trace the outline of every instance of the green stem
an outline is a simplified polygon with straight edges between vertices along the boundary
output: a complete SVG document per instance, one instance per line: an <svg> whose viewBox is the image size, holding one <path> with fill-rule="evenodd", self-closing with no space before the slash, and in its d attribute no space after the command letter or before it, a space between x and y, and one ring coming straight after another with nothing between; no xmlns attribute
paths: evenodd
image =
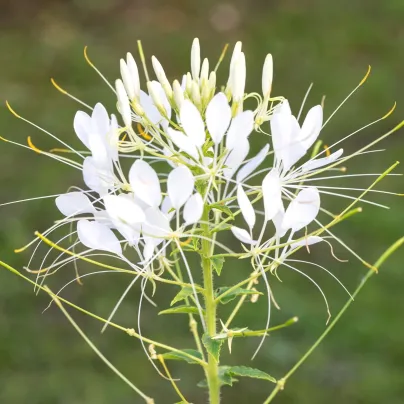
<svg viewBox="0 0 404 404"><path fill-rule="evenodd" d="M216 335L216 304L214 295L213 274L210 256L211 256L211 244L208 238L210 236L208 220L209 222L209 212L206 206L203 214L201 228L205 237L202 241L202 265L205 294L206 325L208 334L211 338ZM220 404L220 387L218 373L218 363L214 357L214 356L208 353L208 364L206 371L209 393L209 404Z"/></svg>

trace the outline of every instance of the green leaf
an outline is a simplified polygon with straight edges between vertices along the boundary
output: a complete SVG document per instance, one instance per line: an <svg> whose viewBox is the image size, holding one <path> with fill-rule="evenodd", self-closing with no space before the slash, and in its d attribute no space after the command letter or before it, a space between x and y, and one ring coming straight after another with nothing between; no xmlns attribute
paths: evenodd
<svg viewBox="0 0 404 404"><path fill-rule="evenodd" d="M190 364L197 364L199 363L188 356L187 356L182 353L183 352L190 355L202 360L203 359L201 354L199 351L192 349L184 349L179 352L170 351L161 355L164 359L169 360L181 360L185 361Z"/></svg>
<svg viewBox="0 0 404 404"><path fill-rule="evenodd" d="M158 313L159 315L164 314L170 314L185 313L198 314L199 312L197 307L193 306L185 305L180 305L182 306L177 306L172 308L161 311Z"/></svg>
<svg viewBox="0 0 404 404"><path fill-rule="evenodd" d="M262 294L262 293L256 290L250 289L237 288L232 291L219 300L221 304L226 304L233 300L237 297L241 295L245 295ZM220 287L222 288L218 288L215 292L215 297L217 298L218 297L225 292L231 288L229 287Z"/></svg>
<svg viewBox="0 0 404 404"><path fill-rule="evenodd" d="M227 385L232 386L234 382L235 382L239 381L231 376L227 371L227 367L219 367L218 373L219 385L222 386ZM204 379L197 384L198 387L204 388L208 388L208 384L206 379Z"/></svg>
<svg viewBox="0 0 404 404"><path fill-rule="evenodd" d="M226 367L222 367L225 368L225 373L231 376L247 377L260 379L265 380L267 380L274 383L277 383L277 380L273 377L266 373L262 371L257 369L244 366L230 366Z"/></svg>
<svg viewBox="0 0 404 404"><path fill-rule="evenodd" d="M233 213L228 206L224 205L220 203L210 204L209 207L211 209L216 209L224 213L233 219L234 219L234 217Z"/></svg>
<svg viewBox="0 0 404 404"><path fill-rule="evenodd" d="M209 354L213 356L217 363L218 361L219 363L219 359L221 347L223 343L223 340L216 340L212 339L209 335L205 334L204 334L202 338L202 341L205 347Z"/></svg>
<svg viewBox="0 0 404 404"><path fill-rule="evenodd" d="M173 299L170 304L170 306L172 306L176 303L183 300L192 295L193 295L193 288L191 287L185 286L187 287L183 287L180 291Z"/></svg>
<svg viewBox="0 0 404 404"><path fill-rule="evenodd" d="M220 275L225 261L224 257L217 256L213 256L209 259L211 259L212 265L218 275L219 277Z"/></svg>

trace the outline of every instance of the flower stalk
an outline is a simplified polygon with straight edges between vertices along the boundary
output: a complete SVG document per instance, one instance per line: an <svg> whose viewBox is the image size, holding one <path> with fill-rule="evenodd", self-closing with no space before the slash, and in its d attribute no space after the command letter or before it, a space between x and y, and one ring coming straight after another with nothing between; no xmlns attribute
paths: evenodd
<svg viewBox="0 0 404 404"><path fill-rule="evenodd" d="M202 267L205 296L206 328L207 327L207 335L212 338L216 335L217 310L214 293L213 272L211 261L211 244L209 240L209 212L206 205L204 211L202 218L201 230L204 237L201 243L202 263ZM208 366L206 369L206 373L209 392L209 399L210 404L220 404L219 366L218 362L214 356L208 352Z"/></svg>

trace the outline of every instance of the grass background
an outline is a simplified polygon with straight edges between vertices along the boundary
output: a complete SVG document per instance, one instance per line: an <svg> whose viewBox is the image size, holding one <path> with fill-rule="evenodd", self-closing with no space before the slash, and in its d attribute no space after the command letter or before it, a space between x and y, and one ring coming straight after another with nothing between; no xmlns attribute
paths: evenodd
<svg viewBox="0 0 404 404"><path fill-rule="evenodd" d="M309 103L314 105L326 94L326 115L330 113L359 81L370 63L373 68L369 81L341 110L324 130L322 137L328 144L387 112L395 100L399 104L394 116L363 132L345 145L346 152L353 151L385 132L403 119L404 25L404 3L400 0L341 0L337 2L316 0L193 1L63 0L2 0L0 17L0 98L9 100L18 112L74 145L79 146L71 125L78 106L54 90L48 81L51 76L78 97L91 104L101 101L113 112L114 100L109 90L83 59L83 47L88 44L90 57L111 81L119 76L119 59L128 51L136 52L136 39L142 39L147 56L157 55L170 78L189 69L189 49L193 37L199 36L204 55L215 61L226 42L242 40L248 63L248 91L260 89L261 67L266 53L272 52L275 62L274 92L288 97L296 111L309 84L315 82ZM29 285L2 269L0 278L0 403L15 404L74 404L141 403L140 399L102 364L54 307L41 315L48 302L45 295L35 296ZM277 403L402 403L404 394L403 265L400 251L366 287L334 332L289 382ZM309 282L285 270L282 274L283 283L272 280L282 311L276 314L275 323L297 315L301 319L297 325L273 335L266 343L254 365L278 378L285 373L324 329L326 316L321 297ZM1 202L63 192L72 184L82 184L79 173L29 151L4 143L0 147L0 168ZM136 384L162 404L178 402L169 384L157 377L137 342L111 329L101 336L99 324L77 313L73 313L101 350ZM377 196L375 200L391 205L391 211L366 206L363 212L334 231L358 252L371 262L390 244L403 234L402 198ZM29 253L15 255L12 250L29 241L34 230L45 230L58 215L53 200L43 200L0 208L0 258L19 269L28 262ZM83 287L73 283L64 295L106 317L126 286L127 277L115 275L87 278ZM156 318L157 309L145 305L142 316L144 334L180 347L191 346L186 318ZM358 158L348 166L349 173L380 172L402 156L404 150L403 131L382 144L389 151ZM366 269L339 247L335 251L340 257L349 258L349 263L342 264L332 259L326 247L312 248L312 258L330 268L352 291ZM29 134L37 146L46 149L56 146L53 140L13 117L5 108L0 108L0 135L24 143ZM224 403L261 403L273 387L266 382L244 381L223 390ZM184 394L194 403L206 402L205 392L193 386L203 377L198 369L179 363L172 366L173 374L180 377ZM247 305L237 321L238 326L262 327L265 316L265 298L255 305ZM233 356L223 353L223 360L233 364L247 364L258 341L235 341ZM327 291L334 314L346 298L331 280L317 271L306 268ZM117 321L134 327L139 294L133 289L117 316ZM249 269L237 262L229 262L219 284L231 284ZM403 192L402 178L389 177L381 188ZM73 277L73 269L66 267L52 283L59 285ZM158 302L164 304L175 294L175 290L162 288L158 290ZM345 201L330 196L325 203L335 211L342 210ZM370 182L364 180L348 180L340 184L362 187Z"/></svg>

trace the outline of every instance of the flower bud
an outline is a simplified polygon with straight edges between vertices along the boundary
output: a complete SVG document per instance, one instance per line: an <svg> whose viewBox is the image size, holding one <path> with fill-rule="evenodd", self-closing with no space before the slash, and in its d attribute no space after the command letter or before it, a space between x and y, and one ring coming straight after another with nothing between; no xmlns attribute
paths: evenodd
<svg viewBox="0 0 404 404"><path fill-rule="evenodd" d="M235 45L231 59L230 63L229 76L225 92L229 99L232 93L232 87L234 66L240 55L242 47L242 44L239 40Z"/></svg>
<svg viewBox="0 0 404 404"><path fill-rule="evenodd" d="M271 54L268 54L265 59L262 75L262 93L264 97L269 97L269 96L271 92L273 77L273 59Z"/></svg>
<svg viewBox="0 0 404 404"><path fill-rule="evenodd" d="M134 97L138 99L140 98L140 84L138 68L136 63L131 53L127 52L127 65L129 73L131 77L131 81L133 86Z"/></svg>
<svg viewBox="0 0 404 404"><path fill-rule="evenodd" d="M201 60L200 62L200 48L199 39L195 38L192 45L191 52L191 68L192 76L195 81L198 81L199 77Z"/></svg>
<svg viewBox="0 0 404 404"><path fill-rule="evenodd" d="M216 86L216 72L214 71L212 71L209 76L208 85L211 91L214 93Z"/></svg>
<svg viewBox="0 0 404 404"><path fill-rule="evenodd" d="M168 99L172 99L173 93L171 86L167 78L163 68L162 66L158 60L155 56L152 56L152 63L156 76L158 80L162 86L166 94Z"/></svg>
<svg viewBox="0 0 404 404"><path fill-rule="evenodd" d="M240 52L238 59L235 61L233 69L232 76L233 82L231 83L232 93L233 98L234 102L241 102L243 98L244 94L246 77L246 64L244 52Z"/></svg>
<svg viewBox="0 0 404 404"><path fill-rule="evenodd" d="M201 104L201 97L200 90L198 84L194 81L192 84L191 96L195 105L198 106L202 105Z"/></svg>
<svg viewBox="0 0 404 404"><path fill-rule="evenodd" d="M183 90L178 80L175 80L173 83L173 93L174 101L176 105L178 110L180 110L184 100Z"/></svg>
<svg viewBox="0 0 404 404"><path fill-rule="evenodd" d="M148 81L147 84L148 91L153 101L153 102L161 114L166 115L166 112L161 100L160 93L159 83L156 81Z"/></svg>
<svg viewBox="0 0 404 404"><path fill-rule="evenodd" d="M203 84L203 82L208 80L209 72L209 62L207 58L205 58L202 64L200 75L200 82L202 86Z"/></svg>
<svg viewBox="0 0 404 404"><path fill-rule="evenodd" d="M130 127L132 122L131 115L131 110L127 94L123 83L121 79L117 79L115 83L118 101L118 105L119 111L122 116L125 126Z"/></svg>
<svg viewBox="0 0 404 404"><path fill-rule="evenodd" d="M193 82L191 74L188 72L186 76L185 89L189 96L191 96L192 90L192 84Z"/></svg>
<svg viewBox="0 0 404 404"><path fill-rule="evenodd" d="M123 83L127 94L130 100L134 99L135 98L135 94L133 82L132 78L127 65L124 59L120 59L120 71Z"/></svg>

